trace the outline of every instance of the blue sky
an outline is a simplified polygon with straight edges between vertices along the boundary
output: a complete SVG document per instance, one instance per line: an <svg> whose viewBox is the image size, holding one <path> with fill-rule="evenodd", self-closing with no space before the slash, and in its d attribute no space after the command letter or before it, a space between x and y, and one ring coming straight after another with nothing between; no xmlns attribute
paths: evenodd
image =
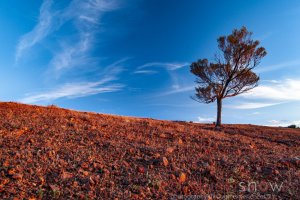
<svg viewBox="0 0 300 200"><path fill-rule="evenodd" d="M0 1L0 71L0 101L14 101L32 104L45 105L54 104L64 108L113 114L163 119L205 122L214 120L216 116L216 104L201 104L192 100L195 77L189 71L189 65L200 58L212 59L217 49L216 39L220 36L230 34L232 29L244 26L254 32L253 39L259 39L268 53L256 70L261 78L259 86L247 94L224 100L223 123L245 123L269 125L277 125L300 124L300 2L296 0L292 1L233 1L215 1L129 0L69 0L45 1L23 0Z"/></svg>

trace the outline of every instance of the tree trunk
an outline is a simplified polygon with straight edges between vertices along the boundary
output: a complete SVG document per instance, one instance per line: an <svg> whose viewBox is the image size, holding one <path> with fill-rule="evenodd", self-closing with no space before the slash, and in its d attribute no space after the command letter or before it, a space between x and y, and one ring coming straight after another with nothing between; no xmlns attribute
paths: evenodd
<svg viewBox="0 0 300 200"><path fill-rule="evenodd" d="M217 101L217 114L216 127L220 127L221 125L221 120L222 106L222 98L218 98Z"/></svg>

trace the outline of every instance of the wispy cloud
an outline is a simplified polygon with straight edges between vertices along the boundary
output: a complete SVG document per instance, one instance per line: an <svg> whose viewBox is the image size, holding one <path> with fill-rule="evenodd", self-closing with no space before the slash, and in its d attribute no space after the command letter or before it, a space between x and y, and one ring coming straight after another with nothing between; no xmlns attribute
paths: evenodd
<svg viewBox="0 0 300 200"><path fill-rule="evenodd" d="M132 73L137 74L155 74L159 72L152 70L151 70L137 70Z"/></svg>
<svg viewBox="0 0 300 200"><path fill-rule="evenodd" d="M176 62L151 62L138 66L136 69L133 73L136 74L154 74L159 72L154 69L158 68L162 68L167 71L172 82L171 88L166 92L160 94L156 96L165 96L178 93L185 92L192 90L195 87L185 87L180 85L178 77L176 73L176 70L180 69L189 65L191 63L185 62L180 62L182 63Z"/></svg>
<svg viewBox="0 0 300 200"><path fill-rule="evenodd" d="M101 27L101 18L103 14L107 12L117 8L118 6L115 1L99 0L89 0L83 1L77 0L73 0L67 8L62 12L61 17L65 21L69 19L73 20L76 28L78 32L78 37L76 37L69 43L61 42L61 50L55 53L53 58L50 63L50 67L58 71L69 68L86 64L93 60L89 54L89 52L92 48L94 43L95 36Z"/></svg>
<svg viewBox="0 0 300 200"><path fill-rule="evenodd" d="M118 84L114 84L104 85L106 83L110 81L112 81L108 79L103 79L105 80L94 82L88 82L68 83L63 85L55 89L49 91L45 91L41 93L37 94L29 95L28 96L24 98L19 100L20 102L27 103L48 102L54 101L54 100L62 98L75 98L93 95L101 93L103 93L119 91L123 88L123 85Z"/></svg>
<svg viewBox="0 0 300 200"><path fill-rule="evenodd" d="M226 107L230 108L239 109L254 109L261 108L278 105L283 103L287 103L293 101L300 101L300 80L296 79L286 79L284 80L267 80L263 81L263 84L244 94L240 95L246 101L235 105L227 105ZM251 100L251 102L248 101Z"/></svg>
<svg viewBox="0 0 300 200"><path fill-rule="evenodd" d="M251 113L251 115L260 115L262 113L260 112L255 112Z"/></svg>
<svg viewBox="0 0 300 200"><path fill-rule="evenodd" d="M215 118L211 117L203 117L199 116L198 118L198 122L203 123L210 123L215 121Z"/></svg>
<svg viewBox="0 0 300 200"><path fill-rule="evenodd" d="M271 83L280 83L280 81L276 80L271 80L273 79L269 80L262 80L262 82Z"/></svg>
<svg viewBox="0 0 300 200"><path fill-rule="evenodd" d="M270 126L277 126L286 127L290 125L295 125L299 127L300 127L300 120L271 120L265 125Z"/></svg>
<svg viewBox="0 0 300 200"><path fill-rule="evenodd" d="M95 39L102 27L101 20L104 13L118 8L117 1L111 0L71 0L67 6L57 9L56 2L52 0L44 0L41 6L37 23L33 29L21 37L16 49L15 57L17 62L25 55L24 53L32 48L37 44L47 39L54 33L59 32L68 21L74 30L73 35L69 35L62 34L53 41L59 47L52 51L52 57L48 64L49 68L48 70L49 74L57 76L66 71L78 66L83 67L90 67L96 65L101 69L101 74L94 74L93 78L100 77L100 81L85 81L80 77L81 82L64 79L65 84L58 84L56 87L39 93L29 94L19 101L26 103L47 102L62 98L74 98L87 96L107 92L114 92L122 89L125 85L112 83L123 69L120 65L129 58L125 58L105 67L99 67L98 64L99 54L96 59L92 54L92 50L96 44ZM83 73L84 69L79 72Z"/></svg>
<svg viewBox="0 0 300 200"><path fill-rule="evenodd" d="M32 94L28 94L23 98L19 100L20 102L27 103L50 102L62 98L75 98L88 96L103 93L120 91L120 90L124 89L125 85L121 84L111 83L118 80L118 76L123 70L122 64L129 58L123 58L103 68L102 74L100 74L103 78L98 81L93 81L73 82L67 83L60 85L53 89L37 93Z"/></svg>
<svg viewBox="0 0 300 200"><path fill-rule="evenodd" d="M118 8L116 1L100 0L72 0L66 8L54 10L53 6L54 2L51 0L45 0L40 9L40 15L37 23L33 30L22 36L17 46L16 55L16 61L18 61L23 55L25 51L30 49L36 44L40 42L53 32L60 29L62 25L69 21L73 23L76 31L72 38L69 34L54 42L58 42L60 48L53 51L53 56L49 64L50 68L55 70L55 72L59 72L62 70L71 68L75 66L84 65L91 65L93 60L90 54L90 50L93 49L95 36L101 27L101 18L103 14L114 9Z"/></svg>
<svg viewBox="0 0 300 200"><path fill-rule="evenodd" d="M137 70L145 69L146 68L161 67L167 69L165 70L173 71L184 67L189 65L190 63L185 62L183 63L178 63L176 62L172 63L156 62L150 62L152 63L147 63L137 67Z"/></svg>
<svg viewBox="0 0 300 200"><path fill-rule="evenodd" d="M57 14L58 13L52 11L51 7L54 1L50 0L45 0L42 5L40 9L40 13L37 24L36 25L33 29L33 30L22 36L17 46L16 51L15 58L17 62L22 56L24 52L32 47L45 38L45 37L59 26L59 23L53 23L53 19Z"/></svg>
<svg viewBox="0 0 300 200"><path fill-rule="evenodd" d="M298 66L300 66L300 60L291 60L293 61L288 61L272 65L267 66L263 66L258 68L254 70L257 73L263 73L272 71L279 70L283 68L293 67Z"/></svg>
<svg viewBox="0 0 300 200"><path fill-rule="evenodd" d="M269 103L253 102L243 102L245 103L241 103L236 105L230 105L224 106L224 107L236 109L254 109L267 107L277 105L282 103Z"/></svg>
<svg viewBox="0 0 300 200"><path fill-rule="evenodd" d="M72 45L66 44L62 44L61 47L62 45L61 51L55 53L50 63L50 69L54 69L57 73L58 72L64 69L68 69L73 67L76 66L83 65L89 63L91 63L92 60L89 55L86 54L86 53L90 47L90 44L92 39L92 35L88 34L81 36L78 42Z"/></svg>
<svg viewBox="0 0 300 200"><path fill-rule="evenodd" d="M263 99L277 101L292 101L294 100L299 101L300 99L300 79L286 79L281 81L275 82L274 81L269 83L270 84L261 85L255 88L247 93L244 93L242 96L246 98L253 99Z"/></svg>
<svg viewBox="0 0 300 200"><path fill-rule="evenodd" d="M195 86L184 86L186 87L182 87L174 88L174 86L171 90L170 88L170 91L167 91L160 94L157 96L166 96L175 94L187 92L192 91L195 89Z"/></svg>

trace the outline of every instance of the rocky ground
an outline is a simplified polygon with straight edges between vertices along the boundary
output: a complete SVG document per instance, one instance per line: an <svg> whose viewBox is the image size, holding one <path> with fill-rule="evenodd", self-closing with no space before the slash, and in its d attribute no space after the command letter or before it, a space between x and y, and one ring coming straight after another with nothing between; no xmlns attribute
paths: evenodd
<svg viewBox="0 0 300 200"><path fill-rule="evenodd" d="M213 125L182 122L176 122L116 116L72 111L58 108L54 106L42 107L25 105L13 103L0 103L0 199L225 199L296 199L300 197L300 129L277 128L249 125L226 125L220 130L214 130Z"/></svg>

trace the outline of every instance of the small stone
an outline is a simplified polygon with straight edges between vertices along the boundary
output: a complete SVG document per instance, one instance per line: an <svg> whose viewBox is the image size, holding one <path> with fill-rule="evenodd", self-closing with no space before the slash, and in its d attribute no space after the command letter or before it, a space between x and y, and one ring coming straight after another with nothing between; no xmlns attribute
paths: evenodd
<svg viewBox="0 0 300 200"><path fill-rule="evenodd" d="M91 185L95 185L95 182L92 178L92 177L89 178L89 182Z"/></svg>
<svg viewBox="0 0 300 200"><path fill-rule="evenodd" d="M103 170L104 174L109 175L110 173L110 171L109 170L104 168Z"/></svg>
<svg viewBox="0 0 300 200"><path fill-rule="evenodd" d="M10 169L8 172L9 175L14 175L16 173L15 169Z"/></svg>
<svg viewBox="0 0 300 200"><path fill-rule="evenodd" d="M42 186L45 182L45 179L41 176L39 176L40 183Z"/></svg>
<svg viewBox="0 0 300 200"><path fill-rule="evenodd" d="M176 180L176 177L173 173L172 175L171 173L170 178L174 180L175 178Z"/></svg>
<svg viewBox="0 0 300 200"><path fill-rule="evenodd" d="M86 176L88 176L89 173L87 171L83 171L83 175Z"/></svg>
<svg viewBox="0 0 300 200"><path fill-rule="evenodd" d="M83 169L88 169L89 166L88 163L84 162L86 163L82 163L81 166Z"/></svg>
<svg viewBox="0 0 300 200"><path fill-rule="evenodd" d="M167 158L165 157L162 158L163 164L165 167L168 166L169 163Z"/></svg>
<svg viewBox="0 0 300 200"><path fill-rule="evenodd" d="M180 183L184 183L186 180L186 174L182 172L181 172L179 176L179 181Z"/></svg>
<svg viewBox="0 0 300 200"><path fill-rule="evenodd" d="M154 156L155 158L159 158L161 155L158 153L157 152Z"/></svg>
<svg viewBox="0 0 300 200"><path fill-rule="evenodd" d="M86 196L83 194L79 194L79 199L83 199L81 200L86 199Z"/></svg>
<svg viewBox="0 0 300 200"><path fill-rule="evenodd" d="M294 164L298 167L300 167L300 157L295 157L293 160Z"/></svg>
<svg viewBox="0 0 300 200"><path fill-rule="evenodd" d="M168 147L166 150L167 153L172 153L174 150L174 148L172 147Z"/></svg>
<svg viewBox="0 0 300 200"><path fill-rule="evenodd" d="M8 167L9 165L9 161L7 160L5 161L4 161L3 165L4 167Z"/></svg>
<svg viewBox="0 0 300 200"><path fill-rule="evenodd" d="M183 144L183 140L179 138L178 140L178 144L181 145Z"/></svg>
<svg viewBox="0 0 300 200"><path fill-rule="evenodd" d="M125 161L123 161L123 165L128 168L129 167L130 167L129 163Z"/></svg>
<svg viewBox="0 0 300 200"><path fill-rule="evenodd" d="M63 171L62 175L62 179L69 179L73 177L74 176L70 173L65 171Z"/></svg>
<svg viewBox="0 0 300 200"><path fill-rule="evenodd" d="M4 185L10 182L10 179L7 178L3 180L0 184L0 185Z"/></svg>
<svg viewBox="0 0 300 200"><path fill-rule="evenodd" d="M49 185L53 192L54 191L59 191L59 187L56 185Z"/></svg>
<svg viewBox="0 0 300 200"><path fill-rule="evenodd" d="M135 150L132 148L130 148L129 151L130 154L134 154Z"/></svg>
<svg viewBox="0 0 300 200"><path fill-rule="evenodd" d="M262 171L261 167L260 166L256 166L255 168L258 173L261 173Z"/></svg>
<svg viewBox="0 0 300 200"><path fill-rule="evenodd" d="M144 167L140 167L142 166L138 167L137 171L138 169L138 172L143 173L145 173L145 171Z"/></svg>
<svg viewBox="0 0 300 200"><path fill-rule="evenodd" d="M19 180L22 179L23 175L21 174L17 174L17 173L13 175L12 178Z"/></svg>
<svg viewBox="0 0 300 200"><path fill-rule="evenodd" d="M73 187L76 187L80 184L76 181L73 182Z"/></svg>
<svg viewBox="0 0 300 200"><path fill-rule="evenodd" d="M186 186L185 185L182 189L184 195L188 194L188 187Z"/></svg>

